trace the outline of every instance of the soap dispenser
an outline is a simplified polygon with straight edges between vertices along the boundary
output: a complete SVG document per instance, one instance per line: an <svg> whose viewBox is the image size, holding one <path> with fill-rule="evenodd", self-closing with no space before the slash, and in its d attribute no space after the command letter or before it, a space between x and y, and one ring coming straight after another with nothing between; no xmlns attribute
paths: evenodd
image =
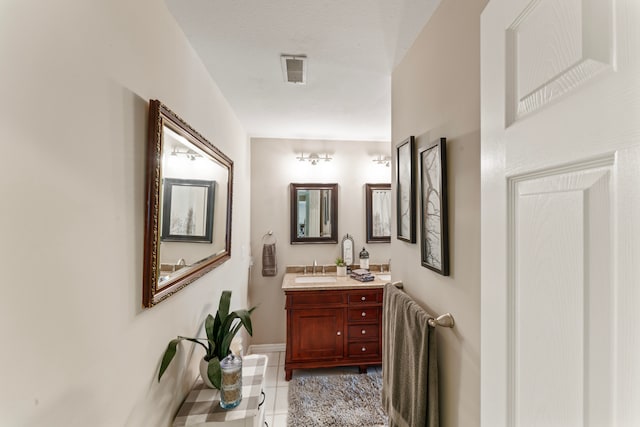
<svg viewBox="0 0 640 427"><path fill-rule="evenodd" d="M369 254L364 247L363 247L361 252L359 253L360 269L364 269L368 270L369 268Z"/></svg>

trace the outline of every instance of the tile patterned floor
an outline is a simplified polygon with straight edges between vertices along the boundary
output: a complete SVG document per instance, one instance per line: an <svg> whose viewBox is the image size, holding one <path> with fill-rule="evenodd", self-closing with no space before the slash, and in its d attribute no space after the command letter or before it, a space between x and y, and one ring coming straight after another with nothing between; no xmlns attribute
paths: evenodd
<svg viewBox="0 0 640 427"><path fill-rule="evenodd" d="M288 397L288 388L289 384L285 379L284 368L285 352L272 352L270 353L265 353L268 357L268 362L265 383L266 404L265 412L266 416L265 419L270 427L287 427ZM358 367L341 367L336 368L305 370L295 370L292 377L319 375L330 375L350 373L358 373ZM380 367L376 367L371 370L381 369Z"/></svg>

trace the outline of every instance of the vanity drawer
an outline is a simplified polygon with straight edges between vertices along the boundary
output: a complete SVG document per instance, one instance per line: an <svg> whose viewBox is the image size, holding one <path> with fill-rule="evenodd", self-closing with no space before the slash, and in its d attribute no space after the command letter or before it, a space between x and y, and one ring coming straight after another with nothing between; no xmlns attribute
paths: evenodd
<svg viewBox="0 0 640 427"><path fill-rule="evenodd" d="M378 307L362 307L360 308L350 308L348 311L348 322L374 322L379 320L380 308Z"/></svg>
<svg viewBox="0 0 640 427"><path fill-rule="evenodd" d="M352 325L348 327L348 338L351 340L362 340L366 339L369 340L378 339L379 333L379 324L364 324L362 325Z"/></svg>
<svg viewBox="0 0 640 427"><path fill-rule="evenodd" d="M376 357L380 355L379 341L371 341L369 342L354 342L348 344L348 357Z"/></svg>
<svg viewBox="0 0 640 427"><path fill-rule="evenodd" d="M346 305L347 297L343 292L334 292L328 291L320 292L300 291L298 292L291 292L287 293L287 302L288 307L319 306L327 306Z"/></svg>
<svg viewBox="0 0 640 427"><path fill-rule="evenodd" d="M349 305L372 304L377 304L382 302L382 292L379 290L372 289L374 290L366 290L349 292L348 297L348 301Z"/></svg>

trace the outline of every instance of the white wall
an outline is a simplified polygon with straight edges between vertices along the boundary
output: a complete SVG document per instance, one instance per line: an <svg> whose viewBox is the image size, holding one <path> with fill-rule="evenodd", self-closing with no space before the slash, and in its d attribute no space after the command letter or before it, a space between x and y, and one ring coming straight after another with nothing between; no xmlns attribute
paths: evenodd
<svg viewBox="0 0 640 427"><path fill-rule="evenodd" d="M393 278L403 280L407 292L432 314L451 312L457 321L454 329L437 329L439 363L441 426L446 427L463 426L468 427L479 426L480 420L480 146L480 13L487 1L443 0L438 8L392 76L392 136L394 145L415 134L417 150L441 137L447 137L449 209L450 277L443 277L421 266L420 245L392 239Z"/></svg>
<svg viewBox="0 0 640 427"><path fill-rule="evenodd" d="M389 142L335 141L321 141L278 139L251 139L252 174L251 179L251 250L254 261L250 276L249 297L253 305L259 303L261 308L254 312L255 324L253 344L284 343L286 330L284 306L285 300L281 285L286 265L311 265L315 259L320 264L332 265L341 252L341 244L290 244L290 216L289 183L338 183L338 240L348 233L354 237L356 262L359 251L365 246L370 254L370 263L386 263L391 256L391 243L366 243L365 183L391 183L391 168L375 164L372 160L378 154L390 154ZM269 229L273 231L277 241L278 275L273 277L262 277L262 238ZM334 160L313 165L295 160L304 148L306 155L310 151L332 154Z"/></svg>
<svg viewBox="0 0 640 427"><path fill-rule="evenodd" d="M202 353L185 344L160 384L156 380L160 358L169 340L179 334L198 334L206 313L215 310L222 289L233 289L233 308L246 305L249 234L249 147L247 138L236 117L160 0L62 0L54 2L22 0L0 2L0 141L2 152L0 156L0 258L4 263L0 302L0 335L3 340L0 356L0 426L168 426L196 374L195 366ZM145 171L148 99L160 99L235 161L232 260L152 309L141 309Z"/></svg>

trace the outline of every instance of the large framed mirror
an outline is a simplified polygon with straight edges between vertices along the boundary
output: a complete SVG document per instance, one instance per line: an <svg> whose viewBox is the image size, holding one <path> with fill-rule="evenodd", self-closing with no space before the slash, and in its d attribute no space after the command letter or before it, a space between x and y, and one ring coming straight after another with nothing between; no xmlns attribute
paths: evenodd
<svg viewBox="0 0 640 427"><path fill-rule="evenodd" d="M386 242L391 242L391 184L365 184L366 212L367 243Z"/></svg>
<svg viewBox="0 0 640 427"><path fill-rule="evenodd" d="M233 161L158 100L151 100L149 112L149 131L147 153L147 174L143 293L143 306L151 307L178 291L229 259L231 254L231 224Z"/></svg>
<svg viewBox="0 0 640 427"><path fill-rule="evenodd" d="M290 188L291 218L290 238L291 244L318 243L338 243L338 184L307 184L291 183Z"/></svg>

